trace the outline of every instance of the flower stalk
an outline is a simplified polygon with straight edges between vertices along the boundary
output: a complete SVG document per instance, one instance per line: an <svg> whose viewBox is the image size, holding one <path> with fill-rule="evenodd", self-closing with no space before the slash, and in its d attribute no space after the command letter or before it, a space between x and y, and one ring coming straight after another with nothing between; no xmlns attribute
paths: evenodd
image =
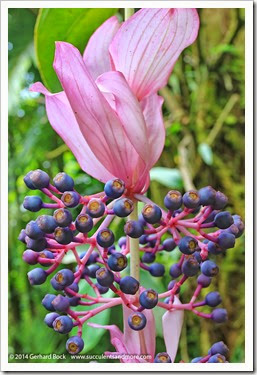
<svg viewBox="0 0 257 375"><path fill-rule="evenodd" d="M140 277L140 265L139 246L139 239L137 238L133 238L129 237L130 258L130 275L139 281ZM130 215L129 216L129 220L137 221L138 219L138 203L136 200L134 203L134 209Z"/></svg>

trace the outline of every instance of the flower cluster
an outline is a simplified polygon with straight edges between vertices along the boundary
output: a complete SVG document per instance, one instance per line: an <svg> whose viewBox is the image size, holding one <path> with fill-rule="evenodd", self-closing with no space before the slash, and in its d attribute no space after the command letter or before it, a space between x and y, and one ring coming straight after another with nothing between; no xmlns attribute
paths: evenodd
<svg viewBox="0 0 257 375"><path fill-rule="evenodd" d="M131 193L122 180L117 178L108 181L104 187L104 191L90 196L84 196L75 191L73 179L64 172L56 174L51 185L49 175L41 170L30 171L23 180L29 189L39 189L54 202L45 204L38 195L25 197L23 206L34 213L43 208L56 210L50 215L41 215L34 221L30 221L18 238L25 243L28 249L23 253L23 259L30 265L39 264L47 269L41 267L35 268L27 273L31 285L41 285L51 275L51 286L58 294L47 294L42 301L43 306L50 311L45 318L45 323L59 333L68 334L74 327L78 327L77 335L69 338L66 347L69 353L76 354L83 350L82 330L85 323L92 317L104 310L122 304L124 315L124 334L115 326L104 326L111 331L111 340L118 353L134 353L129 344L140 345L139 353L143 352L151 355L155 362L174 362L183 319L183 311L187 310L201 317L210 319L217 323L224 323L228 317L224 308L216 308L222 301L220 294L215 291L209 292L203 300L198 301L202 288L207 288L220 270L212 259L234 247L235 241L244 232L244 225L240 217L223 210L229 199L222 193L207 185L198 191L190 190L182 196L179 191L173 190L169 191L164 199L165 210L156 205L144 195ZM179 252L180 260L171 266L169 272L172 279L167 286L167 291L159 294L157 290L148 288L126 272L129 262L131 239L139 239L140 267L154 277L163 277L166 268L161 264L154 261L159 252ZM157 305L166 311L163 316L163 331L167 352L155 355L155 325L152 310ZM180 286L197 276L197 286L188 302L182 304L179 298ZM211 350L209 355L193 362L224 362L225 348L218 351ZM124 236L117 238L109 227L115 217L124 218ZM72 252L77 265L75 269L66 268L57 270L67 252ZM138 201L143 202L144 206L138 218L132 221L130 215ZM84 294L80 293L80 286L85 282L89 284L95 295ZM207 314L198 310L203 306L209 306L212 310ZM111 289L115 296L110 299L102 296ZM168 328L177 325L177 332L171 335ZM85 244L89 246L86 251L80 252L79 247ZM80 212L75 218L72 208L80 208ZM85 310L77 311L76 306L84 306ZM88 311L87 306L100 305ZM89 323L96 328L101 326ZM141 336L141 343L137 342Z"/></svg>

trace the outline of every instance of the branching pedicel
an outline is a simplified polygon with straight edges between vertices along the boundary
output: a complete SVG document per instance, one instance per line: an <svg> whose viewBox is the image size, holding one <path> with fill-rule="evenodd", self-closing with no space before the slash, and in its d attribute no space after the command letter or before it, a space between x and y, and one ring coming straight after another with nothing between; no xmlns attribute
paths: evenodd
<svg viewBox="0 0 257 375"><path fill-rule="evenodd" d="M225 195L209 186L196 191L188 191L182 196L180 192L172 190L168 192L163 201L167 211L160 208L144 195L129 193L121 179L114 179L107 182L103 192L89 196L82 196L74 188L74 180L65 173L59 173L50 185L50 177L40 169L28 173L24 179L28 188L40 190L55 203L44 203L39 196L26 196L23 207L35 213L43 208L55 209L53 215L43 215L32 221L21 232L19 239L25 243L28 249L23 253L23 259L30 265L39 264L47 269L35 268L27 273L31 285L41 285L51 276L51 286L60 294L47 294L42 301L43 306L50 311L45 318L45 323L59 333L68 334L74 326L78 327L77 335L69 338L66 345L67 352L76 354L83 350L84 343L81 337L86 322L92 317L104 310L120 304L129 309L128 324L131 330L138 331L147 330L147 312L157 306L169 311L188 310L201 317L220 323L227 321L227 311L222 308L215 308L222 302L219 292L209 292L203 301L200 297L201 289L209 286L212 280L219 272L218 266L209 257L221 254L234 247L236 238L242 235L245 226L240 217L223 210L228 200ZM169 272L172 279L164 293L159 294L156 290L148 289L132 276L121 276L121 272L129 265L128 254L130 254L130 238L139 238L141 259L140 266L154 277L164 276L165 269L162 264L154 263L156 254L162 251L180 251L181 255L178 263L172 265ZM125 219L124 236L118 239L109 227L114 217L128 218L138 201L146 203L138 220ZM229 350L222 341L213 345L206 356L193 359L192 362L225 362ZM179 300L180 286L189 281L193 276L197 276L197 287L193 293L190 301L182 304ZM69 252L73 252L77 265L74 271L68 268L58 269L64 257ZM82 279L94 289L95 296L80 293L80 283ZM175 359L167 353L159 353L150 361L159 362L171 362ZM71 208L81 206L81 213L74 219ZM209 314L201 312L199 308L206 305L213 308ZM78 248L83 244L89 244L87 252L78 253ZM116 294L114 298L105 298L104 294L110 289ZM72 308L80 305L85 306L85 311L76 311ZM87 310L87 306L97 305L94 309ZM110 331L112 326L106 326Z"/></svg>

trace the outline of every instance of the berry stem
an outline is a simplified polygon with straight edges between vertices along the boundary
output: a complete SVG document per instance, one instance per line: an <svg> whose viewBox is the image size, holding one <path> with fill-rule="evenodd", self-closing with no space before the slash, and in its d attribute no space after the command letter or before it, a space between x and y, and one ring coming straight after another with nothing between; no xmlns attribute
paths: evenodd
<svg viewBox="0 0 257 375"><path fill-rule="evenodd" d="M133 238L129 237L130 258L130 275L139 281L140 275L140 265L139 246L139 239L137 238ZM128 219L133 221L137 221L138 219L138 205L137 201L134 201L134 209L131 214L130 214Z"/></svg>

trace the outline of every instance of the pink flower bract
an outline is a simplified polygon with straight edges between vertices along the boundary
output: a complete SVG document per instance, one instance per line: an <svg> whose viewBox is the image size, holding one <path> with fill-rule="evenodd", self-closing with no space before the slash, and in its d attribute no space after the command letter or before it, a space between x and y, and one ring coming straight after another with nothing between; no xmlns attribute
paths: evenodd
<svg viewBox="0 0 257 375"><path fill-rule="evenodd" d="M132 193L144 193L149 186L149 171L158 159L164 146L165 132L161 109L163 100L157 93L167 82L174 65L182 50L195 41L198 31L199 21L196 9L141 9L120 26L116 17L111 17L92 35L85 50L83 57L75 47L65 42L57 42L54 63L54 68L63 88L63 92L52 94L39 82L31 86L31 90L43 93L46 98L46 109L50 123L74 154L83 170L87 173L103 182L115 177L121 178Z"/></svg>

